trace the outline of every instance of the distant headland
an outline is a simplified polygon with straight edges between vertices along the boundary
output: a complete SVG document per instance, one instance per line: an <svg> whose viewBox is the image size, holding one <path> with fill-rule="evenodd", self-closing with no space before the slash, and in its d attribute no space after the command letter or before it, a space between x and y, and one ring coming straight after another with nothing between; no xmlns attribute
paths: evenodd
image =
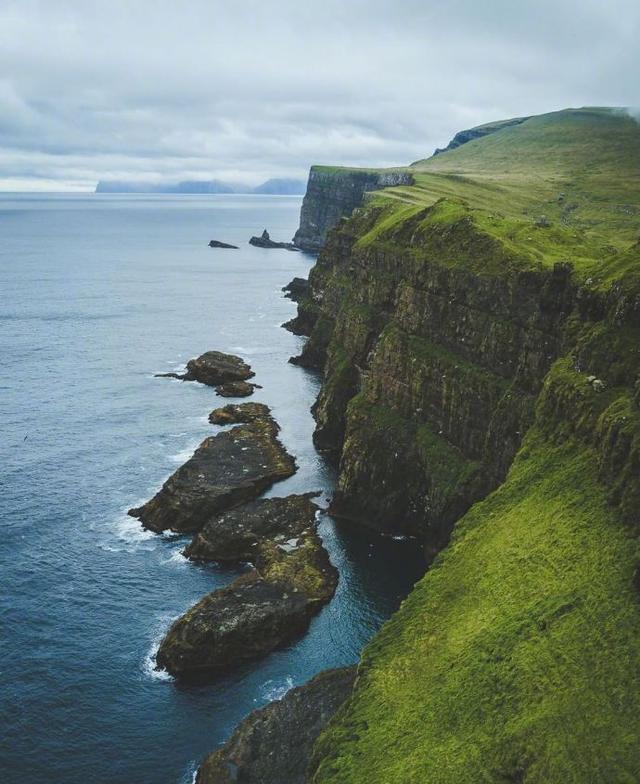
<svg viewBox="0 0 640 784"><path fill-rule="evenodd" d="M306 187L306 181L287 178L272 178L257 186L227 183L219 180L168 182L157 183L111 180L102 180L97 183L95 193L128 193L189 194L254 194L277 195L304 195Z"/></svg>

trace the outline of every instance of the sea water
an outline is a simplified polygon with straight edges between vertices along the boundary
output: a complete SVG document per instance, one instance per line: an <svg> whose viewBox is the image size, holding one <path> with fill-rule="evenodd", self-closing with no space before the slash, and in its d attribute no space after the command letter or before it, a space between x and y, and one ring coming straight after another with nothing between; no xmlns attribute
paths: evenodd
<svg viewBox="0 0 640 784"><path fill-rule="evenodd" d="M251 364L261 388L251 399L267 403L282 428L281 439L298 462L297 474L269 490L269 496L320 489L325 503L333 488L334 474L313 448L311 407L320 386L318 376L286 362L304 342L279 326L296 312L280 288L295 276L306 276L314 258L301 253L253 248L246 241L267 227L273 239L290 240L298 221L300 198L259 196L1 195L0 200L0 456L2 468L0 638L0 779L6 784L87 784L173 784L190 781L199 760L227 738L244 715L302 683L322 669L355 662L363 646L406 595L424 567L416 543L381 537L322 515L319 529L341 579L335 596L297 642L231 674L202 685L185 685L154 669L153 653L171 622L206 593L231 581L240 571L219 565L193 565L181 555L186 539L147 532L125 512L149 498L214 428L206 421L210 410L227 402L206 386L153 377L155 373L180 370L188 359L212 348L237 354ZM239 245L239 250L210 249L210 238Z"/></svg>

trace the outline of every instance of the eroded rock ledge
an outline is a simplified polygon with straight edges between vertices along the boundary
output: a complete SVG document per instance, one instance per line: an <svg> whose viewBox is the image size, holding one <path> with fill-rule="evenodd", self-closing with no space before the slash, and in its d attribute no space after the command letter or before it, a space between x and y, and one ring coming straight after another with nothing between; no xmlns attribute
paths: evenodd
<svg viewBox="0 0 640 784"><path fill-rule="evenodd" d="M274 483L295 473L296 468L294 460L277 438L279 427L270 415L268 407L251 404L254 416L252 420L204 440L191 458L172 475L154 497L141 507L129 510L130 515L139 519L145 527L156 532L170 530L181 533L198 531L211 516L255 498Z"/></svg>
<svg viewBox="0 0 640 784"><path fill-rule="evenodd" d="M156 659L158 666L177 676L192 676L228 670L246 661L260 657L292 640L304 631L315 612L333 597L338 577L316 531L315 519L317 508L309 494L259 500L208 520L184 553L190 558L201 561L216 560L254 563L254 569L238 578L227 587L209 594L173 624L160 646Z"/></svg>
<svg viewBox="0 0 640 784"><path fill-rule="evenodd" d="M239 726L224 746L207 757L197 773L196 784L230 784L241 781L246 784L304 784L307 779L306 773L313 746L320 733L351 693L356 675L356 667L346 667L322 672L304 685L291 690L281 699L251 713Z"/></svg>

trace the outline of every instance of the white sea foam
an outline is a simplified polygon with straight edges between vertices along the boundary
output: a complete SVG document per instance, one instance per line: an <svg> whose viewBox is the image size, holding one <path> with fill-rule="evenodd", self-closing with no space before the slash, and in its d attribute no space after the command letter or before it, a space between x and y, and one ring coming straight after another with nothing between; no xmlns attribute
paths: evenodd
<svg viewBox="0 0 640 784"><path fill-rule="evenodd" d="M157 629L152 639L151 644L143 660L141 667L142 671L145 676L157 681L166 682L170 682L174 680L172 676L165 670L157 669L155 659L157 653L161 642L169 625L180 616L163 616L159 619L161 624Z"/></svg>
<svg viewBox="0 0 640 784"><path fill-rule="evenodd" d="M188 563L188 559L184 555L182 546L173 550L170 555L162 560L162 563L165 564L177 566L184 566Z"/></svg>
<svg viewBox="0 0 640 784"><path fill-rule="evenodd" d="M265 682L260 689L260 694L262 699L270 702L272 701L281 699L294 685L293 679L290 675L283 679L272 679Z"/></svg>
<svg viewBox="0 0 640 784"><path fill-rule="evenodd" d="M192 457L200 442L199 439L198 441L194 441L190 444L177 453L169 457L170 461L174 463L180 464L184 463Z"/></svg>

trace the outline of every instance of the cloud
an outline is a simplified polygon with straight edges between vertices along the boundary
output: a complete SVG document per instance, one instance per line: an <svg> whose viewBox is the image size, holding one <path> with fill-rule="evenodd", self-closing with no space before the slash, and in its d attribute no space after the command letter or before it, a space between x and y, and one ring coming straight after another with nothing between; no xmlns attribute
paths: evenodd
<svg viewBox="0 0 640 784"><path fill-rule="evenodd" d="M306 2L250 0L194 0L179 4L165 0L39 0L0 1L0 186L15 182L91 188L99 178L144 179L221 178L256 182L271 176L303 176L312 162L360 165L394 165L420 158L446 143L456 130L497 118L548 111L572 105L637 105L637 76L640 71L640 7L635 0L572 0L507 2L503 0L451 0L445 4L428 0L310 0Z"/></svg>

